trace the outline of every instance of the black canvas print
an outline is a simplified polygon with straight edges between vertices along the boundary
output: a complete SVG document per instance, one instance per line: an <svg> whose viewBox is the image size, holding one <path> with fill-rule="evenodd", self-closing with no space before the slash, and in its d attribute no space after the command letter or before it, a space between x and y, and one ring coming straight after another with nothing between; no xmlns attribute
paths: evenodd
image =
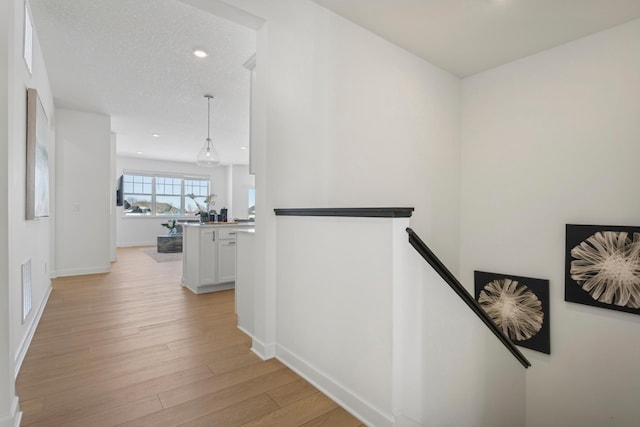
<svg viewBox="0 0 640 427"><path fill-rule="evenodd" d="M566 224L565 280L565 301L632 313L640 315L640 227L587 225L578 225Z"/></svg>
<svg viewBox="0 0 640 427"><path fill-rule="evenodd" d="M544 353L550 354L549 284L548 280L485 272L474 271L475 295L476 300L502 331L517 345Z"/></svg>

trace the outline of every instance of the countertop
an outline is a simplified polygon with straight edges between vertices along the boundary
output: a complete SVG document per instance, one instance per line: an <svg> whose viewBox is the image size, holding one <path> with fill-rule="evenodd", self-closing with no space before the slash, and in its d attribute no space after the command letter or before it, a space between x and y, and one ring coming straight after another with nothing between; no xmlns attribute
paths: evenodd
<svg viewBox="0 0 640 427"><path fill-rule="evenodd" d="M204 223L186 223L182 225L190 227L235 227L246 226L253 227L255 223L245 222L208 222Z"/></svg>
<svg viewBox="0 0 640 427"><path fill-rule="evenodd" d="M240 233L255 234L255 228L246 228L242 229L238 229L236 230Z"/></svg>

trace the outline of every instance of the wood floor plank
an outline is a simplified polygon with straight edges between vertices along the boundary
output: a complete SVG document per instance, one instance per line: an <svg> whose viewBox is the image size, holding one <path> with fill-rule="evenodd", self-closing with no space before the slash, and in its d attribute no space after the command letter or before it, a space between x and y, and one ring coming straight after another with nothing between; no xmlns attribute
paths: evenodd
<svg viewBox="0 0 640 427"><path fill-rule="evenodd" d="M46 402L46 408L50 410L57 406L70 406L75 409L79 407L86 407L89 402L97 401L101 402L108 400L113 391L113 395L133 394L133 390L140 389L144 392L156 394L183 385L190 385L214 376L205 364L190 368L180 365L170 368L163 366L140 371L99 382L82 386L56 393L56 395L47 397Z"/></svg>
<svg viewBox="0 0 640 427"><path fill-rule="evenodd" d="M365 427L362 423L342 408L338 407L304 424L303 427L334 427L338 426L343 427Z"/></svg>
<svg viewBox="0 0 640 427"><path fill-rule="evenodd" d="M36 399L20 401L20 408L23 414L23 417L34 417L38 416L41 412L44 406L44 398L36 398Z"/></svg>
<svg viewBox="0 0 640 427"><path fill-rule="evenodd" d="M297 427L318 417L336 408L337 405L323 394L317 392L307 397L298 400L291 404L244 424L243 427L263 427L267 426L278 427Z"/></svg>
<svg viewBox="0 0 640 427"><path fill-rule="evenodd" d="M251 339L237 329L234 290L197 295L180 286L182 262L158 263L137 248L120 248L111 273L53 279L52 291L16 381L16 389L23 414L21 427L64 426L216 426L267 425L350 426L361 424L276 359L264 362L250 350Z"/></svg>
<svg viewBox="0 0 640 427"><path fill-rule="evenodd" d="M156 394L149 397L123 405L113 409L96 413L87 417L64 423L65 426L72 427L108 427L117 425L145 415L161 411L163 408Z"/></svg>
<svg viewBox="0 0 640 427"><path fill-rule="evenodd" d="M160 394L159 397L165 409L229 387L243 382L284 368L283 364L273 359L260 364L254 364L231 371L224 374L210 377L189 385L177 388Z"/></svg>
<svg viewBox="0 0 640 427"><path fill-rule="evenodd" d="M291 383L274 389L268 392L269 396L281 407L286 406L296 401L318 392L318 390L302 378L301 378Z"/></svg>
<svg viewBox="0 0 640 427"><path fill-rule="evenodd" d="M249 421L267 414L280 408L267 394L262 394L252 398L248 399L211 414L180 425L180 427L209 427L214 426L237 427Z"/></svg>
<svg viewBox="0 0 640 427"><path fill-rule="evenodd" d="M235 357L231 357L214 361L208 365L212 372L217 375L242 367L263 362L257 355L252 352L241 354Z"/></svg>
<svg viewBox="0 0 640 427"><path fill-rule="evenodd" d="M271 389L294 381L297 376L290 369L284 368L279 370L216 392L208 394L172 407L164 409L161 413L139 418L123 425L122 427L154 427L162 425L178 425L213 413L238 403L265 393Z"/></svg>
<svg viewBox="0 0 640 427"><path fill-rule="evenodd" d="M89 417L93 414L105 412L144 398L152 396L157 398L158 394L174 387L199 381L203 374L203 369L201 367L186 371L162 376L115 389L105 390L98 388L94 391L86 394L70 392L47 397L45 404L45 410L35 416L24 419L34 426L62 425L79 418Z"/></svg>

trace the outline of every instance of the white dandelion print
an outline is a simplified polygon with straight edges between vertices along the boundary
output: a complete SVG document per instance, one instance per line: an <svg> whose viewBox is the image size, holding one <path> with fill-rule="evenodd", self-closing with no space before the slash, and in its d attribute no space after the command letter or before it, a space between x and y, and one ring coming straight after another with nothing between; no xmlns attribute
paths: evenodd
<svg viewBox="0 0 640 427"><path fill-rule="evenodd" d="M540 331L544 318L541 301L526 286L520 285L515 281L507 278L495 280L485 285L481 292L478 300L480 304L491 318L510 339L520 341L528 339Z"/></svg>
<svg viewBox="0 0 640 427"><path fill-rule="evenodd" d="M631 234L626 231L598 231L571 249L571 260L570 272L571 278L597 302L636 309L640 308L640 233L635 232Z"/></svg>
<svg viewBox="0 0 640 427"><path fill-rule="evenodd" d="M508 337L517 345L545 353L550 355L549 308L549 284L548 280L501 274L475 271L474 276L476 300L488 315L501 330Z"/></svg>

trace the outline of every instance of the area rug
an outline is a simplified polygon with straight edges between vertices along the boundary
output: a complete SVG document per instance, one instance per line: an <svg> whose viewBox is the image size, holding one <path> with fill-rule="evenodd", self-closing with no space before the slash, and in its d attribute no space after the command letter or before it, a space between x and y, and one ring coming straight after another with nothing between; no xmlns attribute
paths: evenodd
<svg viewBox="0 0 640 427"><path fill-rule="evenodd" d="M158 262L162 262L181 261L182 259L182 253L158 253L156 247L151 247L147 248L140 248L140 250Z"/></svg>

